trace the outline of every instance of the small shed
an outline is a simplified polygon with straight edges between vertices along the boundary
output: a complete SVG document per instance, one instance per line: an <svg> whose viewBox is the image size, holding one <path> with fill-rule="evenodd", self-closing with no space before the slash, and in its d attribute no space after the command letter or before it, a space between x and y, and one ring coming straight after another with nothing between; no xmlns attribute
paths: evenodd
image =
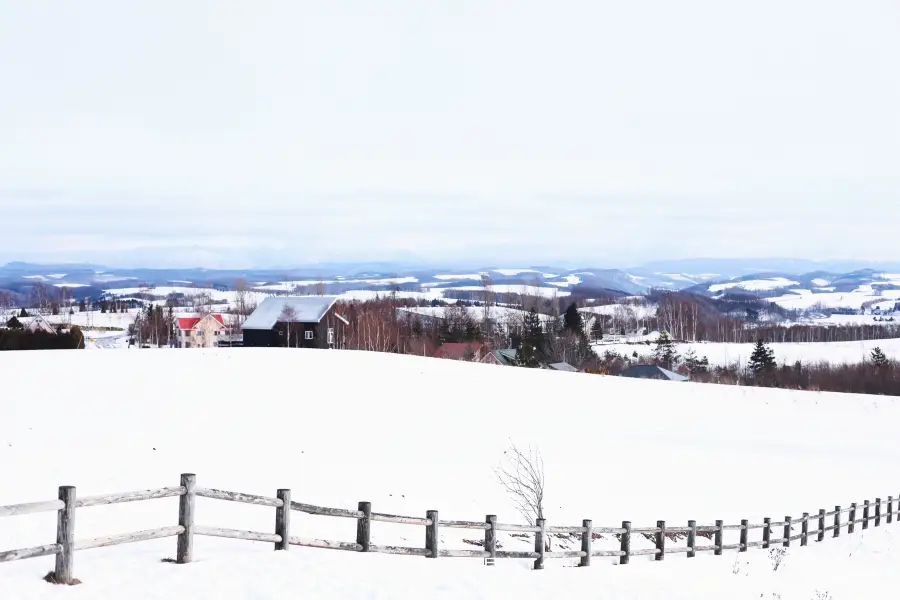
<svg viewBox="0 0 900 600"><path fill-rule="evenodd" d="M631 367L623 371L620 376L625 377L674 381L688 381L689 378L659 366L647 364L642 364Z"/></svg>
<svg viewBox="0 0 900 600"><path fill-rule="evenodd" d="M548 369L557 371L574 372L578 372L578 369L570 364L565 362L559 362L557 363L548 364Z"/></svg>

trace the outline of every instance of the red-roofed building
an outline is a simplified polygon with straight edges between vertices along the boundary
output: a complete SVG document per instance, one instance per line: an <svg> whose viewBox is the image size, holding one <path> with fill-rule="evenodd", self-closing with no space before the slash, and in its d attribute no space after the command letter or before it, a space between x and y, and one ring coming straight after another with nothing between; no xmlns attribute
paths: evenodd
<svg viewBox="0 0 900 600"><path fill-rule="evenodd" d="M502 364L496 357L487 345L481 342L449 342L440 346L433 356L437 358L456 360L464 360L475 362L490 364Z"/></svg>
<svg viewBox="0 0 900 600"><path fill-rule="evenodd" d="M217 338L222 334L226 327L222 315L216 313L203 316L183 317L177 318L175 323L176 335L176 346L183 348L208 348L217 346Z"/></svg>

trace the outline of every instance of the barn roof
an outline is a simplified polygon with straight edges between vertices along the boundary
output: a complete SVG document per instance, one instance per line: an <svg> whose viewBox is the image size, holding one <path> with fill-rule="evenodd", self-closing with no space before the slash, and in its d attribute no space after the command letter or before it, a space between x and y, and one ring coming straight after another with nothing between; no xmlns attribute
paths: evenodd
<svg viewBox="0 0 900 600"><path fill-rule="evenodd" d="M285 308L290 307L295 313L294 322L307 323L319 323L324 316L337 300L337 296L303 296L297 297L283 296L265 298L241 326L243 330L270 330L277 324Z"/></svg>
<svg viewBox="0 0 900 600"><path fill-rule="evenodd" d="M677 381L687 381L689 378L664 368L654 365L643 364L634 366L623 371L619 376L635 378L654 379Z"/></svg>

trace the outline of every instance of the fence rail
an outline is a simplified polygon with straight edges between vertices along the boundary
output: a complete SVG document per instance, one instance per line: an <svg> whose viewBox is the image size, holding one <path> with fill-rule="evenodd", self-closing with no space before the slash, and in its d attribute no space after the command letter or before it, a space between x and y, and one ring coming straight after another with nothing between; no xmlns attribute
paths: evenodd
<svg viewBox="0 0 900 600"><path fill-rule="evenodd" d="M832 537L839 537L842 529L851 535L859 523L865 530L873 520L876 527L900 517L900 500L895 513L893 496L863 502L861 518L857 518L858 503L852 503L849 508L820 509L816 514L805 513L799 519L786 515L782 521L765 520L752 525L748 519L731 526L718 519L714 525L698 525L693 519L685 526L668 527L665 521L658 521L655 527L633 527L628 520L619 527L594 527L591 520L584 520L581 526L548 526L543 518L534 525L498 523L496 515L487 515L484 521L440 520L437 511L428 511L424 518L372 512L370 502L360 502L357 510L323 507L291 501L291 490L279 489L274 497L197 487L195 474L182 474L180 486L77 498L73 486L61 486L57 500L0 506L0 518L46 512L57 512L57 543L0 552L0 563L47 556L57 557L53 577L56 583L73 583L74 553L78 551L171 537L177 537L176 563L193 562L193 540L196 535L272 543L276 550L288 550L290 546L435 558L481 558L490 566L497 559L534 559L534 569L542 569L546 559L579 559L579 566L590 566L592 557L617 557L620 565L628 565L631 557L650 556L661 562L667 554L685 553L691 559L699 552L712 552L719 556L726 550L745 552L751 548L789 547L794 540L807 547L810 536L820 543L830 531ZM149 500L179 496L178 525L168 527L83 540L75 539L75 509ZM204 526L195 524L195 502L197 497L276 508L276 524L274 533ZM299 538L291 535L291 512L357 520L357 538L355 542ZM425 547L377 545L371 543L372 522L425 527ZM439 549L440 528L475 530L484 532L483 549ZM497 550L497 532L533 534L534 551ZM549 535L580 536L581 550L550 551L547 541ZM593 549L593 541L598 533L618 537L619 550ZM645 536L656 546L650 549L631 549L634 535ZM739 531L740 543L724 544L725 531ZM677 542L679 536L686 536L685 546L666 547L667 541ZM762 540L749 541L749 531L762 530ZM712 539L712 544L697 545L697 534ZM801 526L800 534L792 533L795 525ZM773 528L779 537L772 538Z"/></svg>

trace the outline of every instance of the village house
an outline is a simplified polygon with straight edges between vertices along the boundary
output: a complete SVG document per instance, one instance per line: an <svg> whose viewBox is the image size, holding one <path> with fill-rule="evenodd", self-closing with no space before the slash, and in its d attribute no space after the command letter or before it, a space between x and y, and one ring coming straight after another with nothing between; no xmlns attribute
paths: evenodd
<svg viewBox="0 0 900 600"><path fill-rule="evenodd" d="M218 346L218 339L225 329L225 324L221 314L208 314L204 316L183 317L177 318L175 322L175 346L181 348L209 348Z"/></svg>
<svg viewBox="0 0 900 600"><path fill-rule="evenodd" d="M243 337L242 343L244 347L344 348L345 331L351 323L344 317L336 312L337 296L278 296L265 298L241 326Z"/></svg>

